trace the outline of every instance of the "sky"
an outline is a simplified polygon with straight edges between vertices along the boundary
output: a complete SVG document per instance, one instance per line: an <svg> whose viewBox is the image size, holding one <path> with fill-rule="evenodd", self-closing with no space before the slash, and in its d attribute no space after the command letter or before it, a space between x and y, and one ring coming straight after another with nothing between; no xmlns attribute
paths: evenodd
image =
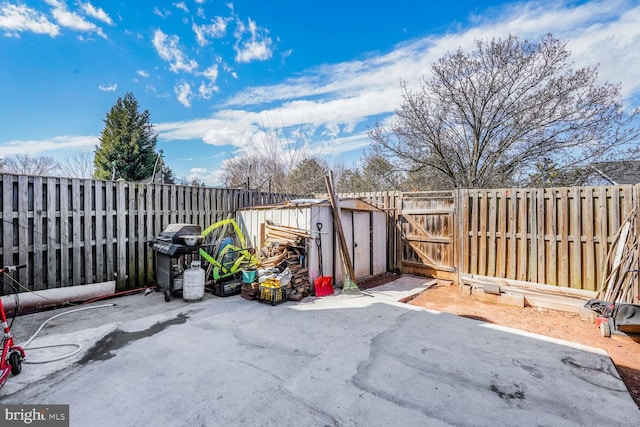
<svg viewBox="0 0 640 427"><path fill-rule="evenodd" d="M309 2L297 0L244 1L192 0L174 1L114 0L0 0L0 157L21 154L52 157L59 160L95 150L107 114L118 98L131 91L144 111L148 109L165 161L178 179L220 186L220 170L225 160L248 153L273 139L329 161L355 166L370 142L367 132L376 122L389 123L402 102L400 85L403 80L411 89L429 76L430 64L449 52L473 49L474 41L513 36L536 42L549 33L567 42L575 68L599 64L600 81L620 84L627 108L640 106L640 3L636 0L574 1L492 1L486 0L446 2L405 0L371 2L362 0Z"/></svg>

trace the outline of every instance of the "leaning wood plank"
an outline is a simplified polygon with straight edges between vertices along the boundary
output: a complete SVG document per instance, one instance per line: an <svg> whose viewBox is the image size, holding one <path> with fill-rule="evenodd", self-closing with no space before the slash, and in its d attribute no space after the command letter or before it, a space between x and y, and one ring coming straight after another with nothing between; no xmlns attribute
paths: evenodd
<svg viewBox="0 0 640 427"><path fill-rule="evenodd" d="M617 268L618 268L623 254L624 248L629 230L630 224L626 220L621 229L620 235L617 242L615 254L613 261L612 267L612 271L616 273L609 278L605 289L611 289L615 282L617 277Z"/></svg>
<svg viewBox="0 0 640 427"><path fill-rule="evenodd" d="M345 272L345 276L355 282L355 276L352 263L349 254L342 225L340 207L333 186L331 175L325 177L325 183L329 194L334 216L334 223L338 234L339 248Z"/></svg>
<svg viewBox="0 0 640 427"><path fill-rule="evenodd" d="M640 304L640 275L637 271L635 274L631 274L630 294L628 301L635 304ZM638 235L640 232L640 215L635 214L633 222L634 238L636 245L633 250L634 264L634 269L638 269L640 266L638 265L640 253L639 255ZM640 200L640 186L635 185L633 188L633 197L636 201Z"/></svg>

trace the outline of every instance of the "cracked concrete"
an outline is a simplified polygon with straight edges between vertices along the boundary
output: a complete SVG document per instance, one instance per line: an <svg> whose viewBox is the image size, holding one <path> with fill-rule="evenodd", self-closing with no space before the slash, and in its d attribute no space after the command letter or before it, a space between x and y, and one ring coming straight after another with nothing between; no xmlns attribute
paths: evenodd
<svg viewBox="0 0 640 427"><path fill-rule="evenodd" d="M119 306L109 311L84 312L61 318L37 340L53 342L74 337L86 344L83 352L52 367L24 364L22 375L10 378L1 392L3 403L70 404L71 425L130 426L149 425L368 426L623 425L635 425L640 414L606 353L447 314L420 309L397 301L430 285L424 278L404 276L394 283L369 290L367 296L336 296L285 303L274 307L236 297L220 298L207 295L202 302L188 303L175 299L165 304L161 293L129 296L115 301ZM37 318L17 319L14 328L35 323Z"/></svg>

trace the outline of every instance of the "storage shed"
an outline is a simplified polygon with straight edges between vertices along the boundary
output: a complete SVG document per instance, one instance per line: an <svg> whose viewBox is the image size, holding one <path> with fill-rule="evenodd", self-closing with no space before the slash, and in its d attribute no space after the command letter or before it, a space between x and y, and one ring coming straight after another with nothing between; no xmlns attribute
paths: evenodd
<svg viewBox="0 0 640 427"><path fill-rule="evenodd" d="M337 235L334 228L332 207L327 199L299 199L276 205L255 206L238 210L236 219L248 242L259 251L265 243L266 224L298 228L311 233L312 239L306 239L306 264L309 269L309 279L311 283L319 276L334 276L334 283L342 283L343 277ZM385 273L387 269L386 250L387 242L385 213L376 207L359 199L353 198L340 199L341 217L345 238L354 269L355 279L360 280Z"/></svg>

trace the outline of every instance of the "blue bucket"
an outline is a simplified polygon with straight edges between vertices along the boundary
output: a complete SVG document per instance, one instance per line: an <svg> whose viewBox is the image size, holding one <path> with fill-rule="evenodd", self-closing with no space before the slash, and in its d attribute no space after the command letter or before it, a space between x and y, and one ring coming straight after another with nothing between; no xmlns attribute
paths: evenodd
<svg viewBox="0 0 640 427"><path fill-rule="evenodd" d="M253 269L254 270L242 270L242 280L243 282L248 284L253 283L256 279L257 274L257 270Z"/></svg>

